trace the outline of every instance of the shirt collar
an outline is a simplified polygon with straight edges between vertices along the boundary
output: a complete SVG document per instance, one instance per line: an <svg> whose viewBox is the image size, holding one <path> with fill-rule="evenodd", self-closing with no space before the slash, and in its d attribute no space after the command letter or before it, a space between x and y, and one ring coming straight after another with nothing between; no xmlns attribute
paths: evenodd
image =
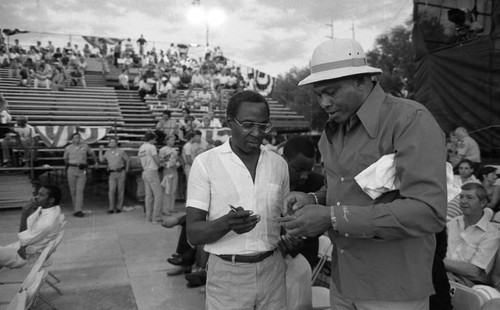
<svg viewBox="0 0 500 310"><path fill-rule="evenodd" d="M230 141L231 138L228 138L222 145L218 147L219 152L222 153L234 153L232 149L231 150ZM265 149L262 144L260 147L261 154L259 155L263 155L262 154Z"/></svg>
<svg viewBox="0 0 500 310"><path fill-rule="evenodd" d="M481 218L475 225L476 226L484 231L488 231L487 230L490 220L490 215L486 212L483 211L483 214Z"/></svg>
<svg viewBox="0 0 500 310"><path fill-rule="evenodd" d="M355 114L350 118L349 123L351 128L356 123L358 119L362 124L370 137L375 138L378 134L379 128L380 110L386 95L381 87L378 82L374 82L374 86L372 90L368 96ZM331 138L332 134L338 130L339 126L340 125L332 121L328 121L325 128L329 142L332 143Z"/></svg>

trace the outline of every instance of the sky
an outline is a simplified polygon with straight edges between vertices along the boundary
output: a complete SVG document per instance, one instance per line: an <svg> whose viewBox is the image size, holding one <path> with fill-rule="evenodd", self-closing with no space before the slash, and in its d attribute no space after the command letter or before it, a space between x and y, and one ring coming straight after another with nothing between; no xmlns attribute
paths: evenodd
<svg viewBox="0 0 500 310"><path fill-rule="evenodd" d="M206 41L206 28L208 23L210 47L219 46L226 57L240 65L254 68L274 76L285 73L294 67L303 68L307 66L315 46L328 39L332 30L327 24L333 23L334 36L340 38L352 38L354 24L354 37L367 50L373 49L376 36L389 31L393 26L402 25L412 16L413 0L247 0L200 0L199 8L206 15L198 15L197 21L192 18L193 0L22 0L0 0L0 27L34 31L33 33L16 36L22 44L33 45L39 39L45 46L50 39L57 46L63 46L70 38L73 43L83 43L81 35L138 39L142 33L148 42L148 48L165 49L172 43L200 44L199 48L190 48L190 54L202 55ZM214 21L212 12L219 12Z"/></svg>

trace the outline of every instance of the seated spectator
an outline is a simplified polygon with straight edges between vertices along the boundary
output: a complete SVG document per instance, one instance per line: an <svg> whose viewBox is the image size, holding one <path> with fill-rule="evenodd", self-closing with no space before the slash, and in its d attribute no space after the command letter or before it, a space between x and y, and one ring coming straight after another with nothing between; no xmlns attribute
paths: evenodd
<svg viewBox="0 0 500 310"><path fill-rule="evenodd" d="M170 76L169 81L172 85L176 87L177 90L181 82L180 77L176 69L174 68L173 68Z"/></svg>
<svg viewBox="0 0 500 310"><path fill-rule="evenodd" d="M51 89L50 88L52 73L50 66L50 65L43 62L41 62L39 66L37 68L34 75L34 88L38 88L39 85L44 84L47 89Z"/></svg>
<svg viewBox="0 0 500 310"><path fill-rule="evenodd" d="M20 80L18 86L22 86L30 88L33 79L35 74L34 70L35 66L30 58L28 58L26 62L22 67L20 71Z"/></svg>
<svg viewBox="0 0 500 310"><path fill-rule="evenodd" d="M22 209L20 227L18 235L19 240L15 243L0 248L0 268L4 267L13 268L20 268L26 265L33 264L49 243L56 238L60 230L60 222L61 210L59 205L61 198L61 191L58 186L50 185L46 185L39 188L37 195L33 198L31 203L26 206Z"/></svg>
<svg viewBox="0 0 500 310"><path fill-rule="evenodd" d="M482 284L487 283L487 275L493 267L494 258L500 244L500 231L490 222L491 214L484 211L484 208L488 205L489 198L485 188L481 184L473 183L467 183L462 186L460 196L460 205L463 215L455 218L447 223L448 235L448 249L444 262L450 281L454 281L471 287L475 284Z"/></svg>
<svg viewBox="0 0 500 310"><path fill-rule="evenodd" d="M207 85L203 85L203 91L199 93L198 94L198 98L201 106L207 107L210 109L212 109L212 94L209 90L208 92L208 87Z"/></svg>
<svg viewBox="0 0 500 310"><path fill-rule="evenodd" d="M145 102L146 101L145 99L146 95L155 95L156 93L156 87L154 87L149 83L146 75L143 75L139 83L139 88L138 92L140 97L141 97L141 100Z"/></svg>
<svg viewBox="0 0 500 310"><path fill-rule="evenodd" d="M63 55L60 48L56 48L56 49L53 55L52 56L53 62L61 62Z"/></svg>
<svg viewBox="0 0 500 310"><path fill-rule="evenodd" d="M274 139L272 135L268 134L266 134L263 139L262 142L262 146L263 148L273 152L277 153L278 149L278 147L272 143Z"/></svg>
<svg viewBox="0 0 500 310"><path fill-rule="evenodd" d="M70 77L70 86L77 86L80 84L84 87L82 88L86 88L86 83L84 73L80 67L76 64L74 64L71 66Z"/></svg>
<svg viewBox="0 0 500 310"><path fill-rule="evenodd" d="M165 138L173 135L178 136L179 134L179 126L176 120L172 119L171 115L171 111L165 109L162 113L162 117L158 122L155 127L155 132L158 138L157 142L158 141L165 141Z"/></svg>
<svg viewBox="0 0 500 310"><path fill-rule="evenodd" d="M129 55L133 55L134 53L134 48L130 38L128 38L125 42L125 48L124 53Z"/></svg>
<svg viewBox="0 0 500 310"><path fill-rule="evenodd" d="M477 176L483 186L486 190L488 194L489 200L487 207L492 209L495 213L499 211L500 203L500 186L495 185L497 178L496 172L496 168L489 166L485 166L478 169Z"/></svg>
<svg viewBox="0 0 500 310"><path fill-rule="evenodd" d="M90 57L91 52L90 48L88 44L85 44L83 50L82 49L83 55L83 57L88 58Z"/></svg>
<svg viewBox="0 0 500 310"><path fill-rule="evenodd" d="M231 89L232 89L236 90L238 86L238 80L234 72L231 72L228 77L226 85L226 88Z"/></svg>
<svg viewBox="0 0 500 310"><path fill-rule="evenodd" d="M164 75L158 83L157 89L158 89L157 93L158 95L157 96L158 100L165 100L167 99L169 91L173 90L172 89L172 85L169 82L169 78L165 76ZM158 102L160 105L160 101Z"/></svg>
<svg viewBox="0 0 500 310"><path fill-rule="evenodd" d="M9 67L8 76L10 78L14 78L19 77L19 73L20 71L21 65L18 60L18 58L10 58L10 63Z"/></svg>
<svg viewBox="0 0 500 310"><path fill-rule="evenodd" d="M73 47L71 46L71 42L67 42L67 45L63 48L63 52L66 54L74 53L73 52Z"/></svg>
<svg viewBox="0 0 500 310"><path fill-rule="evenodd" d="M455 131L456 136L458 140L457 149L457 154L460 160L464 159L468 159L474 163L476 169L481 161L480 150L478 145L476 141L470 137L466 129L462 127L458 127Z"/></svg>
<svg viewBox="0 0 500 310"><path fill-rule="evenodd" d="M213 128L221 128L222 126L222 125L219 119L215 117L215 114L213 110L209 110L207 113L207 118L208 116L209 123L208 127Z"/></svg>
<svg viewBox="0 0 500 310"><path fill-rule="evenodd" d="M3 49L4 48L0 48L0 68L9 68L10 64L9 58L8 56Z"/></svg>
<svg viewBox="0 0 500 310"><path fill-rule="evenodd" d="M177 92L177 87L176 87L172 85L172 87L167 96L167 103L170 109L171 108L179 108L180 104L180 95L178 91Z"/></svg>
<svg viewBox="0 0 500 310"><path fill-rule="evenodd" d="M182 68L182 72L180 76L179 90L180 89L187 89L190 87L192 78L191 70L193 69L189 68L188 68L184 65Z"/></svg>
<svg viewBox="0 0 500 310"><path fill-rule="evenodd" d="M51 81L51 87L53 91L63 91L65 88L67 82L66 80L66 76L64 70L64 68L60 66L57 66L54 72L54 74Z"/></svg>
<svg viewBox="0 0 500 310"><path fill-rule="evenodd" d="M458 169L459 175L455 175L454 178L454 183L459 187L461 187L464 183L469 182L475 181L478 182L475 176L474 175L474 171L473 164L470 160L466 159L463 159L458 165Z"/></svg>
<svg viewBox="0 0 500 310"><path fill-rule="evenodd" d="M87 69L88 65L85 59L86 58L82 56L78 58L78 62L77 64L82 73L85 74L85 73Z"/></svg>
<svg viewBox="0 0 500 310"><path fill-rule="evenodd" d="M25 166L29 165L30 159L34 153L34 148L37 142L38 137L34 129L31 125L27 124L28 118L25 116L18 116L16 125L12 128L12 133L7 135L1 144L3 152L3 165L7 165L11 164L11 157L10 150L16 147L23 148L24 152L24 156L22 160Z"/></svg>
<svg viewBox="0 0 500 310"><path fill-rule="evenodd" d="M124 68L127 69L131 68L133 64L133 59L130 54L125 54L124 60L123 65L124 63Z"/></svg>
<svg viewBox="0 0 500 310"><path fill-rule="evenodd" d="M189 88L185 95L185 106L188 108L199 109L200 105L198 96L198 92L194 90L194 89L193 85L189 85Z"/></svg>
<svg viewBox="0 0 500 310"><path fill-rule="evenodd" d="M191 79L191 84L192 84L194 88L201 88L205 86L206 85L205 80L198 69L195 69L193 75Z"/></svg>
<svg viewBox="0 0 500 310"><path fill-rule="evenodd" d="M124 68L118 78L119 82L119 89L128 90L129 90L129 81L128 70Z"/></svg>

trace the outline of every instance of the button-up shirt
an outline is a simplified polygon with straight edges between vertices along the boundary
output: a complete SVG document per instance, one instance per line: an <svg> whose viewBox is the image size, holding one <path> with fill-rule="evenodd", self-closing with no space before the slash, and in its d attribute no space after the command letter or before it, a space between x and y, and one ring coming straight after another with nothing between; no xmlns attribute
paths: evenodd
<svg viewBox="0 0 500 310"><path fill-rule="evenodd" d="M332 278L340 292L347 298L385 300L407 300L424 298L434 293L431 273L435 244L434 233L441 231L445 225L446 205L446 159L445 136L428 110L419 103L386 95L377 83L370 94L347 124L328 123L319 143L319 148L323 157L327 180L326 202L333 208L337 224L337 232L329 231L334 244L332 266ZM395 153L396 176L401 182L399 192L388 192L374 201L362 190L353 178L384 155Z"/></svg>
<svg viewBox="0 0 500 310"><path fill-rule="evenodd" d="M106 160L108 164L110 170L116 170L122 168L124 168L126 163L128 160L128 156L122 149L118 148L113 148L115 149L110 149L105 152L104 157Z"/></svg>
<svg viewBox="0 0 500 310"><path fill-rule="evenodd" d="M32 214L27 219L27 229L18 233L19 243L20 246L25 246L29 247L29 254L39 254L44 250L48 243L56 238L60 228L60 220L61 211L59 206L56 206L44 209L40 207Z"/></svg>
<svg viewBox="0 0 500 310"><path fill-rule="evenodd" d="M484 276L492 269L495 256L500 244L500 231L495 225L490 222L491 213L484 212L482 217L476 224L465 227L464 216L459 216L453 219L447 224L448 234L448 245L446 258L457 261L466 262L470 263L484 270ZM486 282L486 277L482 280Z"/></svg>
<svg viewBox="0 0 500 310"><path fill-rule="evenodd" d="M144 142L139 149L138 153L138 157L140 158L141 165L144 170L151 171L158 170L158 166L154 160L154 156L158 154L156 147L156 146L148 142Z"/></svg>
<svg viewBox="0 0 500 310"><path fill-rule="evenodd" d="M87 155L92 154L92 149L85 143L81 143L77 145L73 144L66 146L64 156L68 163L73 164L86 164L87 162Z"/></svg>
<svg viewBox="0 0 500 310"><path fill-rule="evenodd" d="M191 169L188 186L186 206L208 211L208 221L214 220L223 216L230 211L229 204L249 210L261 216L261 220L257 224L255 228L244 234L237 234L231 231L215 242L205 245L205 250L210 253L218 255L225 254L253 254L269 251L276 248L281 228L275 219L281 215L283 208L283 198L289 191L289 178L287 165L283 158L276 154L261 148L260 154L256 169L255 182L253 181L249 171L241 160L231 149L228 139L224 144L203 153L196 157Z"/></svg>

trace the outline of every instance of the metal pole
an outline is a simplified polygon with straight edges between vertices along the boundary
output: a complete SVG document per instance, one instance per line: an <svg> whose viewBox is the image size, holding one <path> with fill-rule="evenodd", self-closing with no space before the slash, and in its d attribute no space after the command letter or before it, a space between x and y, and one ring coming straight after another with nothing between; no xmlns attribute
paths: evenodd
<svg viewBox="0 0 500 310"><path fill-rule="evenodd" d="M209 27L207 19L206 21L206 47L210 46L209 45Z"/></svg>

